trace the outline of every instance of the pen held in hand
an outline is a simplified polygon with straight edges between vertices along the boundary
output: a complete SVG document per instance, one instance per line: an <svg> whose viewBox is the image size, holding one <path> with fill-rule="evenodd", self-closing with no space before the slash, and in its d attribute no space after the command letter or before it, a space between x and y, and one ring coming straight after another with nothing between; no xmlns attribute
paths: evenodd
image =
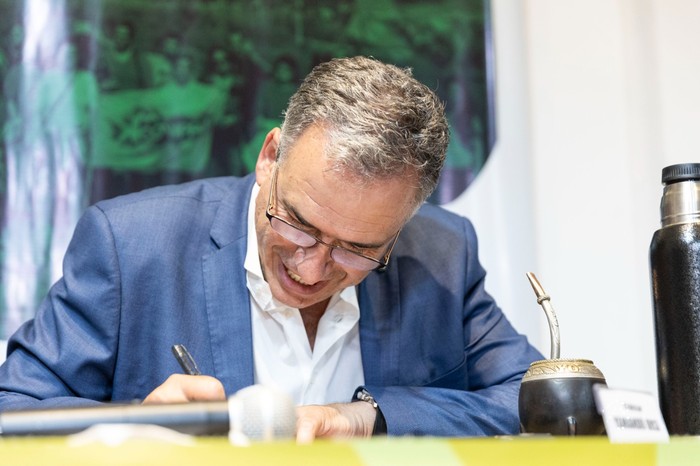
<svg viewBox="0 0 700 466"><path fill-rule="evenodd" d="M191 355L184 345L178 344L172 345L172 351L174 355L181 367L185 374L190 375L202 375L196 363Z"/></svg>

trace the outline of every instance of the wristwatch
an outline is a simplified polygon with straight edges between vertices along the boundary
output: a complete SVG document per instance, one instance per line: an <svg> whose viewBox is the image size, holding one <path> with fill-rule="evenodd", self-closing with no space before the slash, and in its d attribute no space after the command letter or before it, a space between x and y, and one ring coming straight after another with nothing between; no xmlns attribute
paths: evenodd
<svg viewBox="0 0 700 466"><path fill-rule="evenodd" d="M387 428L386 421L374 397L363 387L359 387L355 392L352 401L354 402L361 401L369 403L376 411L376 415L372 433L373 436L378 435L383 435L387 434Z"/></svg>

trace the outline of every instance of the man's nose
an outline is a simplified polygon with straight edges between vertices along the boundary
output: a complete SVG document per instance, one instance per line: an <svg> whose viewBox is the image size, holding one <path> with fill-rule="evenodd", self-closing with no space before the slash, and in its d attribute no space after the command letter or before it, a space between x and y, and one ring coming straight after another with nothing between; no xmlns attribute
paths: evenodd
<svg viewBox="0 0 700 466"><path fill-rule="evenodd" d="M318 243L316 245L306 248L299 247L295 253L294 258L296 264L297 274L301 277L303 281L309 284L314 284L324 279L327 275L328 268L332 266L331 248Z"/></svg>

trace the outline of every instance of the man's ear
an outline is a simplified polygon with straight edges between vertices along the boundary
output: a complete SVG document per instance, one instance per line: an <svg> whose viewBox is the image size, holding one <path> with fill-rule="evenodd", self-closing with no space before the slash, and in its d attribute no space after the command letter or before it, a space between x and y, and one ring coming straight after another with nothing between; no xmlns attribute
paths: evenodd
<svg viewBox="0 0 700 466"><path fill-rule="evenodd" d="M257 184L261 185L271 176L272 170L276 161L277 151L279 146L280 132L280 128L273 128L266 136L261 149L255 166L256 180Z"/></svg>

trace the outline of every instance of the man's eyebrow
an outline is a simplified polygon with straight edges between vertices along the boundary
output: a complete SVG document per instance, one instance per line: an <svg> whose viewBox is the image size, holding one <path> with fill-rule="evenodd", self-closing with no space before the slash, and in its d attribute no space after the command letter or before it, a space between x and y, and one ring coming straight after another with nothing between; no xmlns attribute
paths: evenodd
<svg viewBox="0 0 700 466"><path fill-rule="evenodd" d="M357 249L377 249L385 245L387 242L377 243L364 243L345 241L338 239L336 239L338 242L343 243ZM304 217L292 206L287 206L286 204L285 209L290 212L301 225L305 227L318 232L320 230L316 227L304 219Z"/></svg>

